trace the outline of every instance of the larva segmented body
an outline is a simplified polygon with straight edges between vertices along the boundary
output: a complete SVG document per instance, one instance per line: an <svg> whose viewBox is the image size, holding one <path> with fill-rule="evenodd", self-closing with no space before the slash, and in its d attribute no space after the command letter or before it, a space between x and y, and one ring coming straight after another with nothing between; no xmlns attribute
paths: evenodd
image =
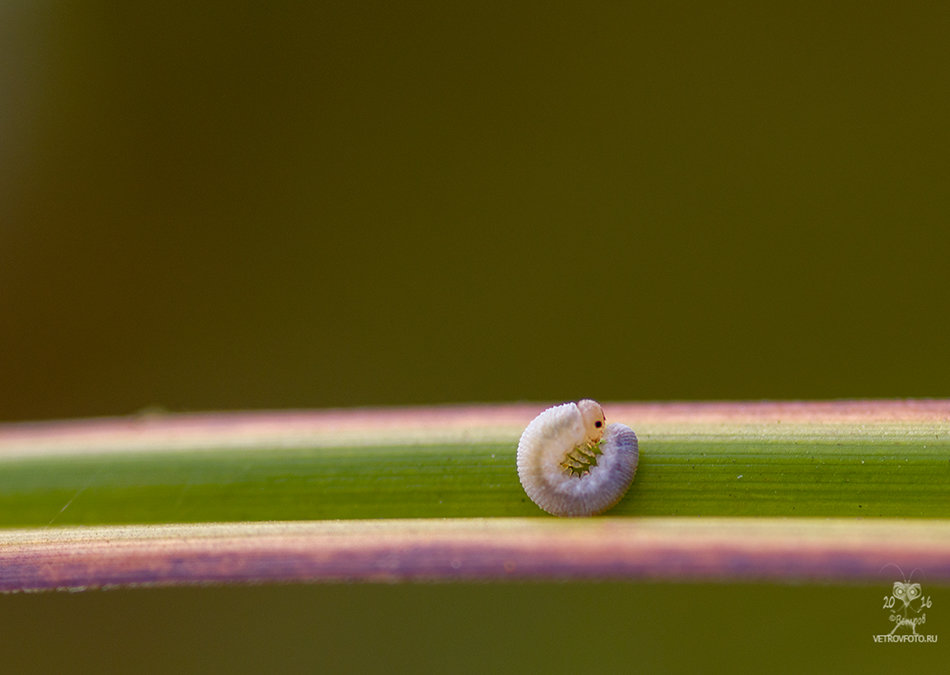
<svg viewBox="0 0 950 675"><path fill-rule="evenodd" d="M567 403L549 408L532 420L522 434L517 451L517 464L520 481L529 497L546 512L560 516L586 516L599 514L613 506L623 497L633 480L638 460L638 442L633 430L622 424L605 425L603 410L595 401L585 399L574 403Z"/></svg>

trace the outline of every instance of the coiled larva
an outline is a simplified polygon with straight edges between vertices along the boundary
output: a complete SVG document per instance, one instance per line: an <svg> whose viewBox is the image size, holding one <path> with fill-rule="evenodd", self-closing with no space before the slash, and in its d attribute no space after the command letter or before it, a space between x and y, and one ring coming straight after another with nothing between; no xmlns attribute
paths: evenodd
<svg viewBox="0 0 950 675"><path fill-rule="evenodd" d="M626 425L614 423L606 426L602 407L596 401L586 399L573 403L567 403L548 408L528 424L520 439L517 454L517 467L520 481L531 500L546 512L559 516L586 516L599 514L613 506L623 497L633 480L638 461L638 443L635 433Z"/></svg>

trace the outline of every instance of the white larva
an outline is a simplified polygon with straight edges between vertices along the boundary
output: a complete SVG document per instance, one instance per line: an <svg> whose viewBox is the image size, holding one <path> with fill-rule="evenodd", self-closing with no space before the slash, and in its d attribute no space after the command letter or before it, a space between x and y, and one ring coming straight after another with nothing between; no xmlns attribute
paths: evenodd
<svg viewBox="0 0 950 675"><path fill-rule="evenodd" d="M586 399L573 403L567 403L547 409L530 422L520 438L517 454L517 468L521 483L531 500L546 512L559 516L587 516L599 514L613 506L623 497L633 480L638 461L638 444L635 432L625 425L615 423L606 426L602 407L595 401Z"/></svg>

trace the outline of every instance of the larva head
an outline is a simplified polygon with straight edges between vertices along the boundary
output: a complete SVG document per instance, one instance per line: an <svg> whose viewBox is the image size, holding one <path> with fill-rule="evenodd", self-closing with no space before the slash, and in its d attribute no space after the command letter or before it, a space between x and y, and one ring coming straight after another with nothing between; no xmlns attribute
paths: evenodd
<svg viewBox="0 0 950 675"><path fill-rule="evenodd" d="M578 401L577 406L579 409L582 417L587 441L593 443L599 441L603 435L605 428L605 416L602 407L595 401L588 399Z"/></svg>

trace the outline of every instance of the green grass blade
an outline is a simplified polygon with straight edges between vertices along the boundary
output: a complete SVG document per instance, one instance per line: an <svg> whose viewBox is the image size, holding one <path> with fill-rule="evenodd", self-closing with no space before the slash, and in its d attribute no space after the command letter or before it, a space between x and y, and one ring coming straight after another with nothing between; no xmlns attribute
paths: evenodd
<svg viewBox="0 0 950 675"><path fill-rule="evenodd" d="M195 416L46 425L10 425L0 429L0 527L285 520L525 516L548 517L525 497L513 466L519 419L526 422L540 406L426 409L288 416L271 415ZM697 411L668 406L616 406L620 419L638 425L641 457L636 479L628 495L610 514L617 516L777 516L946 518L950 515L950 404L933 404L915 417L907 415L905 402L877 403L872 416L862 419L816 405L780 414L764 405L726 408L714 403Z"/></svg>
<svg viewBox="0 0 950 675"><path fill-rule="evenodd" d="M430 446L268 449L71 457L7 461L0 471L0 526L365 518L528 516L547 517L527 499L516 476L512 444L442 444ZM814 441L704 442L659 439L643 443L635 485L611 515L696 516L948 517L950 509L950 443L927 443L927 447L889 442L867 443Z"/></svg>

